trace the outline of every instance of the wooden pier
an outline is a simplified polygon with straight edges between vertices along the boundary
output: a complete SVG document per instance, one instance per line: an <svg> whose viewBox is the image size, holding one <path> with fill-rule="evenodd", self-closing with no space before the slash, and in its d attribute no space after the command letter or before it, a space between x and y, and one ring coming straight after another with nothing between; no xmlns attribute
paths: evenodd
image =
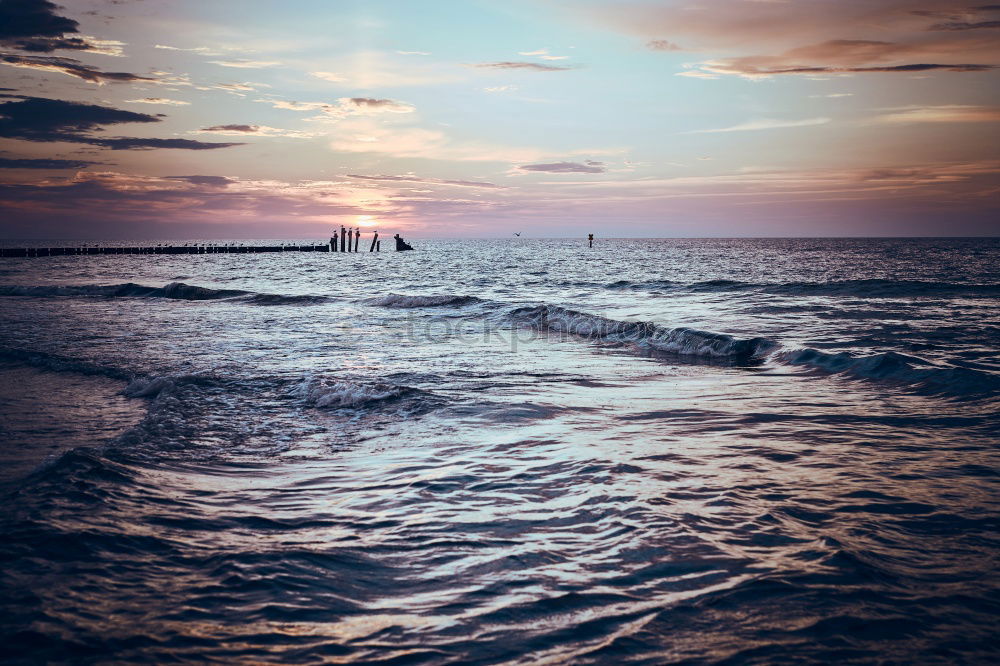
<svg viewBox="0 0 1000 666"><path fill-rule="evenodd" d="M330 252L330 244L321 244L317 245L281 245L277 246L253 245L225 245L141 246L110 246L106 247L94 246L62 247L0 248L0 257L38 257L84 255L154 254L159 255L213 254L218 253L233 254L292 252Z"/></svg>

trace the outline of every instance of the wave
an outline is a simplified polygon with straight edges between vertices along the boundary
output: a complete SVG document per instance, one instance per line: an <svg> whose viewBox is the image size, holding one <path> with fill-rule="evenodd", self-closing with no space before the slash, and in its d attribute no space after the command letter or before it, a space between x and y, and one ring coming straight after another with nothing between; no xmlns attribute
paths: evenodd
<svg viewBox="0 0 1000 666"><path fill-rule="evenodd" d="M7 296L50 297L63 297L84 296L114 298L119 297L148 298L162 298L186 300L204 300L225 299L248 295L253 292L231 289L214 289L178 282L173 282L161 287L153 287L132 283L109 285L79 285L11 286L0 286L0 295Z"/></svg>
<svg viewBox="0 0 1000 666"><path fill-rule="evenodd" d="M328 302L328 297L309 295L286 295L257 293L250 291L235 289L217 289L188 284L181 282L172 282L162 287L154 287L133 283L127 283L111 285L76 285L0 286L0 296L31 297L37 298L60 297L137 298L160 298L195 301L218 300L236 300L257 305L307 305Z"/></svg>
<svg viewBox="0 0 1000 666"><path fill-rule="evenodd" d="M309 295L287 295L256 293L239 300L247 303L264 306L295 305L311 305L329 302L331 299L323 296Z"/></svg>
<svg viewBox="0 0 1000 666"><path fill-rule="evenodd" d="M442 295L408 295L391 293L385 296L369 299L363 302L377 306L397 308L418 308L429 307L460 306L480 302L484 300L473 296L440 294Z"/></svg>
<svg viewBox="0 0 1000 666"><path fill-rule="evenodd" d="M883 381L910 386L919 392L933 394L969 397L983 395L993 395L1000 391L1000 376L984 371L960 367L935 365L923 359L894 352L888 352L864 356L843 352L831 354L810 348L784 351L776 355L777 359L792 365L808 366L821 371L859 379Z"/></svg>
<svg viewBox="0 0 1000 666"><path fill-rule="evenodd" d="M308 375L289 388L288 395L302 401L308 406L321 409L361 409L379 406L389 403L402 403L404 410L411 413L425 410L438 401L427 392L409 386L378 382L366 383Z"/></svg>
<svg viewBox="0 0 1000 666"><path fill-rule="evenodd" d="M0 361L14 362L44 370L55 372L69 372L86 375L104 376L109 378L130 381L135 378L136 373L123 368L74 359L59 355L36 351L29 351L20 349L0 347Z"/></svg>
<svg viewBox="0 0 1000 666"><path fill-rule="evenodd" d="M643 350L704 358L746 360L763 357L778 346L774 341L760 337L741 339L730 335L705 331L684 327L666 328L647 322L631 322L616 320L550 305L517 308L508 314L508 318L515 323L545 330L558 331L602 341L631 344Z"/></svg>
<svg viewBox="0 0 1000 666"><path fill-rule="evenodd" d="M993 298L1000 297L1000 284L970 284L908 280L866 279L822 282L755 283L718 279L685 284L667 280L637 281L622 280L604 285L605 289L626 290L670 290L700 293L752 291L785 296L849 296L882 298L899 297L907 298L922 297L948 297Z"/></svg>

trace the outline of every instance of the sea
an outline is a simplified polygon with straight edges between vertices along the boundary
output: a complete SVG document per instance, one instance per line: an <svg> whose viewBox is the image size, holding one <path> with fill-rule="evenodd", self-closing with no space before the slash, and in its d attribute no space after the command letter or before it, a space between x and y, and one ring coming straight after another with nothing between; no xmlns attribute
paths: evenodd
<svg viewBox="0 0 1000 666"><path fill-rule="evenodd" d="M0 260L0 662L14 664L806 664L993 664L1000 660L1000 415L1000 239L596 239L514 239L413 241L414 252L57 256Z"/></svg>

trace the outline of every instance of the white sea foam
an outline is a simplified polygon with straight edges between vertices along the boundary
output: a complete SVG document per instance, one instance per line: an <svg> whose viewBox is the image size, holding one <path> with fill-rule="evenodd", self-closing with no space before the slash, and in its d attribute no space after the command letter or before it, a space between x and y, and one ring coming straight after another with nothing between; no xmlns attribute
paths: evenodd
<svg viewBox="0 0 1000 666"><path fill-rule="evenodd" d="M372 384L364 384L341 380L335 380L313 376L308 376L294 385L289 392L291 396L301 399L311 406L319 408L337 408L356 407L401 397L413 391L409 387L378 383Z"/></svg>

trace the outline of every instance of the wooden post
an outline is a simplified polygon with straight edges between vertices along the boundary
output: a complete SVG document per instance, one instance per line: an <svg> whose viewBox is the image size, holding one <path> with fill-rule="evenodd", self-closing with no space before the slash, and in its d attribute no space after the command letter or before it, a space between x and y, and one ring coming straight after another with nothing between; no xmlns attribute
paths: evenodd
<svg viewBox="0 0 1000 666"><path fill-rule="evenodd" d="M360 228L359 227L355 229L354 237L355 235L354 244L354 252L357 253L360 240L361 234Z"/></svg>
<svg viewBox="0 0 1000 666"><path fill-rule="evenodd" d="M378 242L378 232L376 231L375 230L371 246L369 252L374 252L376 249Z"/></svg>

